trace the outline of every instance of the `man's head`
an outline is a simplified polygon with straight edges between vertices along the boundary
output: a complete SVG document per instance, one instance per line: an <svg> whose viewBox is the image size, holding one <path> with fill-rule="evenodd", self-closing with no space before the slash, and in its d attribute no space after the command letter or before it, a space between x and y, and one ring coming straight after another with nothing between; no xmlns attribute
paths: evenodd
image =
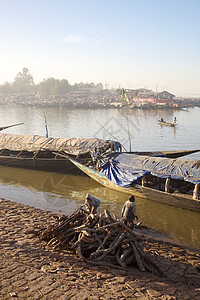
<svg viewBox="0 0 200 300"><path fill-rule="evenodd" d="M132 194L129 198L130 203L131 202L134 202L135 200L135 198Z"/></svg>
<svg viewBox="0 0 200 300"><path fill-rule="evenodd" d="M91 196L88 192L85 199L89 200L90 199L91 201Z"/></svg>

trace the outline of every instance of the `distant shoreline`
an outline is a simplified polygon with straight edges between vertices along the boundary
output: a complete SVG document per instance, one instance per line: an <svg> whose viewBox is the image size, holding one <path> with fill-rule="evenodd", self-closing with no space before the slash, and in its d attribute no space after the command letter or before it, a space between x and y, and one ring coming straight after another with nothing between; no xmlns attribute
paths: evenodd
<svg viewBox="0 0 200 300"><path fill-rule="evenodd" d="M64 94L54 95L43 95L40 93L27 93L4 95L0 94L0 105L15 105L33 107L61 107L84 109L92 109L96 108L109 109L111 108L120 109L126 108L131 109L138 109L153 110L162 109L179 110L187 108L192 107L200 106L200 98L176 99L171 100L163 99L158 101L160 102L155 102L155 99L147 98L137 98L137 97L126 100L118 93L114 91L105 91L103 90L95 93L89 92L72 92Z"/></svg>

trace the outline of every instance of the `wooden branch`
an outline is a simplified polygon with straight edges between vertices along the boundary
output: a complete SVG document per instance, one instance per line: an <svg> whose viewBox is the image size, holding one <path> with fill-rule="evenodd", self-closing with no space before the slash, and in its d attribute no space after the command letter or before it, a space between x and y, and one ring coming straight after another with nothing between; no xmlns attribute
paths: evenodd
<svg viewBox="0 0 200 300"><path fill-rule="evenodd" d="M127 265L121 260L119 255L120 249L119 247L115 255L115 257L120 266L124 268L127 268Z"/></svg>
<svg viewBox="0 0 200 300"><path fill-rule="evenodd" d="M134 256L136 260L138 266L141 272L142 270L142 272L145 271L145 268L143 264L139 254L138 253L134 244L134 242L130 242L130 244L133 250Z"/></svg>

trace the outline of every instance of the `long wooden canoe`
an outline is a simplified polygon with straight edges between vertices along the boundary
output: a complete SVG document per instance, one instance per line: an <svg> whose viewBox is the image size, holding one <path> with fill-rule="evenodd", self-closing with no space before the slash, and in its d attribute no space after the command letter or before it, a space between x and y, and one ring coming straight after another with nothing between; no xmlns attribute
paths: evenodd
<svg viewBox="0 0 200 300"><path fill-rule="evenodd" d="M177 158L192 154L200 151L200 149L195 149L193 150L186 150L170 151L160 151L144 152L141 151L137 152L130 152L133 154L143 155L154 156L164 156L168 158Z"/></svg>
<svg viewBox="0 0 200 300"><path fill-rule="evenodd" d="M118 185L114 183L105 176L92 168L88 167L77 162L71 159L70 160L71 162L87 175L99 183L106 187L123 193L140 197L165 204L172 205L180 208L187 209L195 211L200 212L200 200L193 200L192 195L185 194L179 193L171 193L165 192L147 187L143 187L140 185L134 185L130 187L123 187Z"/></svg>
<svg viewBox="0 0 200 300"><path fill-rule="evenodd" d="M6 166L7 167L11 167L27 169L35 170L40 171L54 172L65 173L76 174L80 174L80 173L68 159L60 158L42 158L34 157L6 156L0 156L0 165Z"/></svg>
<svg viewBox="0 0 200 300"><path fill-rule="evenodd" d="M171 123L169 122L158 120L158 123L162 126L174 127L178 125L178 123L176 122Z"/></svg>
<svg viewBox="0 0 200 300"><path fill-rule="evenodd" d="M27 153L26 155L20 154L20 151L14 153L10 151L6 151L6 153L0 155L0 165L5 165L3 166L22 168L43 171L55 172L66 173L80 174L81 173L68 158L70 156L57 153L50 153L45 157L39 157L31 153ZM176 158L188 155L200 151L200 148L195 150L171 151L166 151L144 152L131 152L134 154L144 155L151 156L164 156L168 158ZM84 161L86 162L91 158L89 157ZM83 160L79 160L80 163ZM71 156L72 160L74 158Z"/></svg>
<svg viewBox="0 0 200 300"><path fill-rule="evenodd" d="M6 126L0 127L0 131L2 131L2 130L10 128L16 126L24 124L25 123L19 123L15 124Z"/></svg>

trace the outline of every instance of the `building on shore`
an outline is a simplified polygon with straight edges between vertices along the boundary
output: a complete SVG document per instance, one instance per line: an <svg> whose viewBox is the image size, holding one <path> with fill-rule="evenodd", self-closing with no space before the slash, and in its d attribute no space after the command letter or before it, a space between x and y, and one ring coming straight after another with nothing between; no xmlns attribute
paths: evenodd
<svg viewBox="0 0 200 300"><path fill-rule="evenodd" d="M160 92L155 92L151 90L147 89L138 89L136 90L126 90L126 93L129 99L131 108L132 107L177 107L177 105L174 99L175 97L176 96L166 91Z"/></svg>

